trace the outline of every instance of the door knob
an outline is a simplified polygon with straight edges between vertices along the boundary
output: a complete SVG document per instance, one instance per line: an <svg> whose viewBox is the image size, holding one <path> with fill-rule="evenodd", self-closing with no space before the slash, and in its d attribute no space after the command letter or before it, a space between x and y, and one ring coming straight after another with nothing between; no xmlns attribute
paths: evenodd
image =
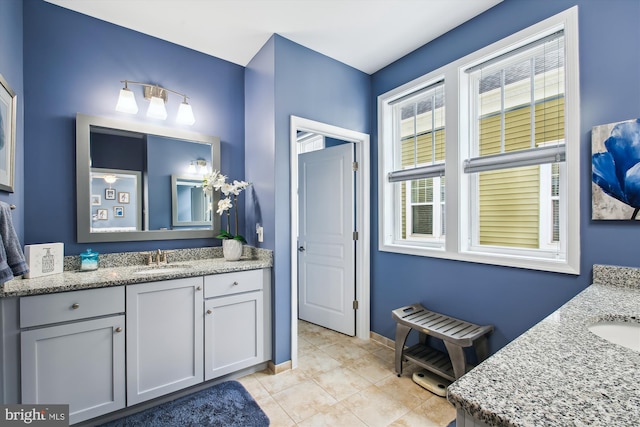
<svg viewBox="0 0 640 427"><path fill-rule="evenodd" d="M120 327L118 327L114 330L119 333L122 332L122 328Z"/></svg>
<svg viewBox="0 0 640 427"><path fill-rule="evenodd" d="M299 252L304 252L305 250L306 249L302 246L301 245L298 249Z"/></svg>

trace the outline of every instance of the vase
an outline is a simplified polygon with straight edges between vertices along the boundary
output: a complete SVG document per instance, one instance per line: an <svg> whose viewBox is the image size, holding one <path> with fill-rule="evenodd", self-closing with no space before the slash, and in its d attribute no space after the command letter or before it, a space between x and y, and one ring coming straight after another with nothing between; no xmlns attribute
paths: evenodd
<svg viewBox="0 0 640 427"><path fill-rule="evenodd" d="M223 251L223 255L226 261L236 261L240 259L243 253L243 244L241 241L233 239L225 239L222 241Z"/></svg>

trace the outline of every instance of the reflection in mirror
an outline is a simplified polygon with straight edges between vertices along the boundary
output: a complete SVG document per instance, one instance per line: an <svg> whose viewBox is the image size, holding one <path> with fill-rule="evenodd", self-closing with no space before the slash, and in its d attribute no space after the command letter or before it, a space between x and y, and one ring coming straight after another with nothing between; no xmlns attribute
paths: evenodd
<svg viewBox="0 0 640 427"><path fill-rule="evenodd" d="M214 229L219 228L217 215L204 211L218 201L193 198L199 206L193 206L194 212L189 221L174 223L172 188L172 177L189 175L191 179L201 182L202 176L214 169L220 170L220 146L218 138L182 130L166 128L135 122L130 122L78 114L76 122L76 169L78 242L160 240L214 237Z"/></svg>
<svg viewBox="0 0 640 427"><path fill-rule="evenodd" d="M201 177L172 175L171 183L172 195L172 225L175 227L211 227L212 221L212 197L203 190Z"/></svg>
<svg viewBox="0 0 640 427"><path fill-rule="evenodd" d="M140 200L141 190L141 172L133 171L110 169L92 168L91 173L91 233L104 232L137 231L142 230L142 212Z"/></svg>

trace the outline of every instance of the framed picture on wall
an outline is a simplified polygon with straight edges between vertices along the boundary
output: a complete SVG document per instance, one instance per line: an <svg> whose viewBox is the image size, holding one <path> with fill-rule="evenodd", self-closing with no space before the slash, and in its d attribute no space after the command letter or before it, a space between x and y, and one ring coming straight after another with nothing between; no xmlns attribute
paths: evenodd
<svg viewBox="0 0 640 427"><path fill-rule="evenodd" d="M108 200L115 200L116 198L116 190L111 188L107 188L106 190L105 188L105 199Z"/></svg>
<svg viewBox="0 0 640 427"><path fill-rule="evenodd" d="M100 206L101 204L101 196L99 195L91 195L91 204L94 206Z"/></svg>
<svg viewBox="0 0 640 427"><path fill-rule="evenodd" d="M107 220L108 218L108 210L106 209L97 209L97 219L100 220Z"/></svg>
<svg viewBox="0 0 640 427"><path fill-rule="evenodd" d="M592 129L592 220L625 220L640 221L640 190L637 184L640 180L640 171L637 166L640 159L640 151L637 144L640 139L640 118L636 118L613 123L595 126Z"/></svg>
<svg viewBox="0 0 640 427"><path fill-rule="evenodd" d="M130 202L130 193L128 192L119 192L118 195L118 202L124 204L129 204Z"/></svg>
<svg viewBox="0 0 640 427"><path fill-rule="evenodd" d="M14 192L14 159L16 132L16 122L17 100L16 95L2 75L0 75L0 190L10 192Z"/></svg>
<svg viewBox="0 0 640 427"><path fill-rule="evenodd" d="M124 207L122 206L114 206L114 217L117 218L122 218L125 216Z"/></svg>

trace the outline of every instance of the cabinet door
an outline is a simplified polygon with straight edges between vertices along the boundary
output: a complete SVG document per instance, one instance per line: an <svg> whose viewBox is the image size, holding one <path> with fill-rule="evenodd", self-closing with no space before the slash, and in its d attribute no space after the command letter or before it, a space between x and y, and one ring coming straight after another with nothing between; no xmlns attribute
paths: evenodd
<svg viewBox="0 0 640 427"><path fill-rule="evenodd" d="M205 301L205 381L248 367L264 362L263 297L262 291L254 291L247 293L212 299Z"/></svg>
<svg viewBox="0 0 640 427"><path fill-rule="evenodd" d="M202 309L203 305L202 277L190 278L146 283L127 286L126 293L127 337L127 404L132 405L176 391L203 381L203 333Z"/></svg>
<svg viewBox="0 0 640 427"><path fill-rule="evenodd" d="M125 407L125 315L110 317L24 331L21 333L22 393L22 402L36 404L69 404L70 423L75 423L117 410Z"/></svg>

